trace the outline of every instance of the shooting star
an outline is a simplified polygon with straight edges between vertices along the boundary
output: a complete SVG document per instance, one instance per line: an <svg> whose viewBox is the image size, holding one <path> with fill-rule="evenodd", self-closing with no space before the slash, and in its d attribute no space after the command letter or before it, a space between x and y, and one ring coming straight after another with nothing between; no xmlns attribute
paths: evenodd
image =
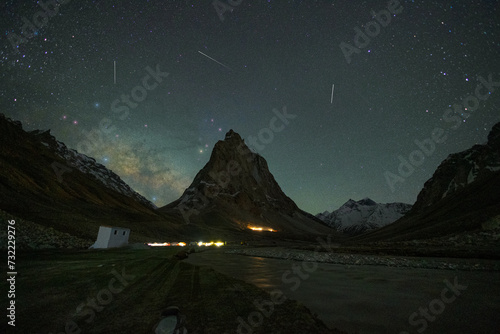
<svg viewBox="0 0 500 334"><path fill-rule="evenodd" d="M114 61L114 84L116 84L116 61Z"/></svg>
<svg viewBox="0 0 500 334"><path fill-rule="evenodd" d="M334 84L332 84L332 88L331 99L331 105L333 103L333 99L334 89Z"/></svg>
<svg viewBox="0 0 500 334"><path fill-rule="evenodd" d="M218 61L211 57L205 54L200 51L197 51L201 54L214 61L224 67L230 70L232 69L227 66Z"/></svg>

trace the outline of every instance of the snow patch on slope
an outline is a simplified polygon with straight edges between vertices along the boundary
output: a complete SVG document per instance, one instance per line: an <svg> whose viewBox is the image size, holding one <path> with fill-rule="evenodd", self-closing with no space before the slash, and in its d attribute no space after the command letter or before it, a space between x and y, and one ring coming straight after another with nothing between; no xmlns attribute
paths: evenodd
<svg viewBox="0 0 500 334"><path fill-rule="evenodd" d="M116 174L103 165L96 162L95 159L91 158L72 149L68 149L65 144L55 140L56 144L55 150L57 155L66 160L69 166L77 169L83 173L94 176L93 177L98 181L108 188L124 195L132 198L146 205L156 209L156 206L134 190L128 185Z"/></svg>

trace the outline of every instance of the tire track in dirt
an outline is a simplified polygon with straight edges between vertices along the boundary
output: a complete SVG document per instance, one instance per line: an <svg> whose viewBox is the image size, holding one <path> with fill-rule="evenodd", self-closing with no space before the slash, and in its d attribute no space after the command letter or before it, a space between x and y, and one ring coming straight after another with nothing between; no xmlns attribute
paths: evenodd
<svg viewBox="0 0 500 334"><path fill-rule="evenodd" d="M132 267L139 262L151 261L152 265L151 269L140 276L136 276L124 290L114 296L113 301L102 310L102 312L96 314L95 321L86 326L82 326L82 333L101 333L108 332L129 334L151 333L153 327L159 319L161 310L169 306L166 298L171 292L171 286L177 277L179 270L177 262L162 258L155 255L145 259L141 259L127 264L127 267ZM112 324L114 330L110 331L110 324Z"/></svg>

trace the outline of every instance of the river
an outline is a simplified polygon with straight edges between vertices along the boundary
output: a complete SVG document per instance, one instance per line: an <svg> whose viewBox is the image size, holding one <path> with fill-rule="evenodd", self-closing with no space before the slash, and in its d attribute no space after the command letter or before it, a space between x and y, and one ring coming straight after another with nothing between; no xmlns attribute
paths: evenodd
<svg viewBox="0 0 500 334"><path fill-rule="evenodd" d="M437 333L500 333L500 272L494 272L403 268L369 265L362 266L303 262L229 254L208 251L191 255L186 261L196 265L207 265L222 273L245 281L270 292L277 289L282 291L288 298L299 301L319 316L324 323L331 328L335 327L350 333Z"/></svg>

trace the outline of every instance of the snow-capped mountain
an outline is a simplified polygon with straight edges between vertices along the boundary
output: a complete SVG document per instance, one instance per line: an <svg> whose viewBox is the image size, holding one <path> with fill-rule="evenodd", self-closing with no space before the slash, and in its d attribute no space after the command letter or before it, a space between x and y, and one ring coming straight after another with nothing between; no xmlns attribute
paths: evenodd
<svg viewBox="0 0 500 334"><path fill-rule="evenodd" d="M207 225L213 228L244 230L251 226L261 227L295 234L312 233L331 233L332 231L320 220L298 208L294 201L285 195L269 170L266 159L250 150L238 133L231 130L225 134L225 139L216 142L209 161L198 173L191 184L184 192L179 199L158 210L169 214L173 211L180 212L186 221L198 226Z"/></svg>
<svg viewBox="0 0 500 334"><path fill-rule="evenodd" d="M351 235L358 234L384 226L392 223L400 218L411 209L411 205L403 203L391 203L383 204L377 203L368 198L357 201L350 199L339 208L331 213L326 211L315 216L320 219L330 226L341 232Z"/></svg>

